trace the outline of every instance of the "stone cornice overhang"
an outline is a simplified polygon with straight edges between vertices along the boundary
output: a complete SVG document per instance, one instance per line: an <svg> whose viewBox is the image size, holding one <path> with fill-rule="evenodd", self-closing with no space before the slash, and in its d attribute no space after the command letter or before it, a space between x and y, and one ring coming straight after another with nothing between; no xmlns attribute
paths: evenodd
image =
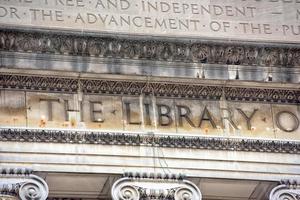
<svg viewBox="0 0 300 200"><path fill-rule="evenodd" d="M12 73L13 70L0 69L0 89L31 91L57 93L76 93L91 94L114 95L137 96L141 95L150 96L154 96L164 98L179 98L203 100L224 100L246 102L281 103L286 104L300 104L300 88L299 84L262 83L256 82L232 81L193 79L166 78L134 76L104 75L96 75L76 73L69 73L70 76L63 76L61 72L48 71L38 72L33 70L29 70L22 74Z"/></svg>
<svg viewBox="0 0 300 200"><path fill-rule="evenodd" d="M26 129L25 129L9 128L0 128L0 142L19 142L42 143L57 143L80 144L107 145L147 146L153 146L171 148L184 148L199 149L214 150L237 151L255 152L300 154L300 141L290 141L270 140L260 139L238 138L215 137L171 135L160 135L151 133L145 134L146 133L126 132L125 133L119 132L105 132L69 130Z"/></svg>
<svg viewBox="0 0 300 200"><path fill-rule="evenodd" d="M247 42L227 40L220 41L218 40L182 39L177 38L141 37L111 35L89 34L75 33L43 31L12 29L3 29L0 32L0 51L19 52L60 55L67 55L87 57L116 58L173 62L198 63L252 66L263 66L270 67L274 66L283 67L300 67L300 44L269 43Z"/></svg>

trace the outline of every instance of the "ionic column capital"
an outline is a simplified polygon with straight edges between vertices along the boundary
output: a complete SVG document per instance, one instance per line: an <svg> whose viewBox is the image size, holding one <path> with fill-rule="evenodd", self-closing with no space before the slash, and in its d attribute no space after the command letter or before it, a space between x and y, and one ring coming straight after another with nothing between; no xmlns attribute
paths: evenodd
<svg viewBox="0 0 300 200"><path fill-rule="evenodd" d="M271 192L269 196L269 200L300 200L300 180L283 180L285 181L281 181L281 184L275 187Z"/></svg>
<svg viewBox="0 0 300 200"><path fill-rule="evenodd" d="M15 169L11 168L2 168L0 171L0 200L10 200L14 199L29 200L46 200L49 192L48 187L45 181L41 178L33 174L31 170L22 168Z"/></svg>
<svg viewBox="0 0 300 200"><path fill-rule="evenodd" d="M165 175L157 174L146 174L132 173L120 179L115 182L112 188L112 200L129 200L152 199L159 199L182 200L201 200L202 196L200 190L192 182L183 179L181 175L177 176L172 174L163 174Z"/></svg>

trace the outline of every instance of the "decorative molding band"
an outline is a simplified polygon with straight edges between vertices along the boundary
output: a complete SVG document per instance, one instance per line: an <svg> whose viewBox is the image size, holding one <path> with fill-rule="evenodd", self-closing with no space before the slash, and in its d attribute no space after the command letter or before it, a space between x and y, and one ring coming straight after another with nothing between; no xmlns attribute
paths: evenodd
<svg viewBox="0 0 300 200"><path fill-rule="evenodd" d="M118 180L113 184L111 191L113 200L140 200L157 199L180 200L202 200L202 195L200 191L196 185L191 182L186 180L170 179L163 179L156 176L152 177L154 178L129 177L125 177Z"/></svg>
<svg viewBox="0 0 300 200"><path fill-rule="evenodd" d="M54 197L50 197L46 199L49 200L83 200L85 199L77 198L70 198L62 197L64 198Z"/></svg>
<svg viewBox="0 0 300 200"><path fill-rule="evenodd" d="M0 169L0 198L6 199L35 200L46 200L47 197L49 192L47 184L44 180L37 176L32 174L32 170L24 169L10 169L2 168L4 169Z"/></svg>
<svg viewBox="0 0 300 200"><path fill-rule="evenodd" d="M0 128L0 141L5 142L28 142L51 143L89 144L112 145L121 145L144 146L155 146L173 148L188 148L212 150L239 151L282 153L300 154L300 142L281 141L277 141L258 139L227 138L211 137L205 137L197 136L193 137L189 136L166 136L150 134L140 134L134 133L130 134L111 132L90 132L70 130L53 130L31 129L14 129Z"/></svg>
<svg viewBox="0 0 300 200"><path fill-rule="evenodd" d="M49 33L35 32L27 33L14 30L0 30L0 51L6 51L36 53L55 54L92 57L136 59L160 61L175 62L200 63L240 65L278 66L291 67L300 66L300 47L291 45L285 46L266 44L236 44L224 43L202 42L181 41L159 40L149 39L141 40L129 38L116 38L105 36L92 36L72 35Z"/></svg>
<svg viewBox="0 0 300 200"><path fill-rule="evenodd" d="M147 179L168 180L181 181L185 179L186 179L186 175L182 174L164 173L157 173L149 172L151 173L146 172L140 173L142 172L125 172L123 175L123 177L127 177L133 179Z"/></svg>
<svg viewBox="0 0 300 200"><path fill-rule="evenodd" d="M266 102L285 103L300 104L300 89L292 89L260 88L217 85L212 85L192 83L158 82L142 80L122 80L100 79L69 78L45 76L28 75L28 76L12 74L0 74L0 89L12 89L34 91L59 92L66 92L73 93L82 92L85 94L102 94L125 95L131 95L135 96L143 94L146 95L153 95L157 97L163 97L186 98L195 99L220 100L223 96L226 100L237 101L251 101Z"/></svg>
<svg viewBox="0 0 300 200"><path fill-rule="evenodd" d="M269 196L269 200L300 200L300 180L284 180L286 181L282 181L280 185L274 188L271 192Z"/></svg>

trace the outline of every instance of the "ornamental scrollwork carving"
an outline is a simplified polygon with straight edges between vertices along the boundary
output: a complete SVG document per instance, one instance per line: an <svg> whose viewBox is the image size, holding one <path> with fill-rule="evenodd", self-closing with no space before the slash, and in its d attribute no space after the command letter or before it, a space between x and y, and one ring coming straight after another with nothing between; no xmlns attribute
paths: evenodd
<svg viewBox="0 0 300 200"><path fill-rule="evenodd" d="M282 181L280 185L274 188L271 192L269 196L269 200L300 200L300 181L298 180L285 180L287 181Z"/></svg>
<svg viewBox="0 0 300 200"><path fill-rule="evenodd" d="M244 62L241 64L255 65L257 64L258 56L259 56L258 49L254 47L246 47L245 49Z"/></svg>
<svg viewBox="0 0 300 200"><path fill-rule="evenodd" d="M0 49L11 51L15 49L16 39L15 35L12 33L8 33L6 34L2 32L0 34Z"/></svg>
<svg viewBox="0 0 300 200"><path fill-rule="evenodd" d="M137 58L137 54L138 50L135 45L136 44L133 44L128 41L124 42L123 41L120 51L120 56L123 58L128 58L130 59Z"/></svg>
<svg viewBox="0 0 300 200"><path fill-rule="evenodd" d="M294 49L289 49L286 55L286 60L287 58L286 62L288 66L300 66L300 51L298 49L292 48Z"/></svg>
<svg viewBox="0 0 300 200"><path fill-rule="evenodd" d="M211 55L210 48L208 46L204 45L193 45L191 48L192 61L193 60L195 62L205 63L209 61Z"/></svg>
<svg viewBox="0 0 300 200"><path fill-rule="evenodd" d="M54 33L40 33L36 32L30 33L26 33L14 30L0 30L0 51L25 52L83 56L110 58L118 58L155 60L173 62L182 62L218 64L245 65L275 66L277 65L290 67L292 66L299 67L300 63L300 47L296 46L288 46L276 47L269 44L264 45L254 44L242 44L220 43L197 41L192 42L183 40L175 41L159 39L153 39L145 41L127 37L125 38L116 38L101 36L96 37L72 35L61 35Z"/></svg>
<svg viewBox="0 0 300 200"><path fill-rule="evenodd" d="M224 95L227 100L249 102L253 101L285 103L300 103L300 89L289 89L257 88L232 86L214 85L207 85L192 83L173 83L129 80L118 80L74 78L43 76L29 76L9 74L0 74L0 89L39 91L58 92L70 92L68 93L78 92L79 87L84 94L99 93L97 94L136 95L148 95L150 94L159 97L177 97L218 100Z"/></svg>
<svg viewBox="0 0 300 200"><path fill-rule="evenodd" d="M237 65L241 65L239 64L244 63L244 60L245 52L243 47L227 47L225 51L225 58L227 58L226 60L226 64Z"/></svg>
<svg viewBox="0 0 300 200"><path fill-rule="evenodd" d="M159 43L157 46L157 51L158 59L161 60L170 61L172 58L173 54L173 50L170 44L166 43Z"/></svg>
<svg viewBox="0 0 300 200"><path fill-rule="evenodd" d="M226 47L218 45L213 46L211 49L212 55L212 59L214 62L212 63L225 64L226 64L226 60L227 60L225 57L225 49Z"/></svg>
<svg viewBox="0 0 300 200"><path fill-rule="evenodd" d="M147 146L151 145L160 147L177 148L184 148L207 149L215 150L236 151L243 151L281 153L300 154L300 142L280 141L246 139L228 138L221 138L191 137L187 136L183 137L177 136L157 136L140 133L130 133L126 134L122 133L106 132L86 132L54 130L21 129L0 128L0 141L5 142L25 142L64 143L87 144L116 145Z"/></svg>
<svg viewBox="0 0 300 200"><path fill-rule="evenodd" d="M191 200L195 199L195 195L194 195L192 190L190 188L184 187L180 187L182 188L178 188L175 193L175 199L182 200Z"/></svg>
<svg viewBox="0 0 300 200"><path fill-rule="evenodd" d="M261 51L263 51L262 62L261 64L265 66L274 66L279 65L281 60L280 58L284 57L280 54L279 50L274 48L266 48Z"/></svg>
<svg viewBox="0 0 300 200"><path fill-rule="evenodd" d="M186 62L190 61L190 51L191 51L188 45L186 44L175 43L173 46L172 52L173 56L173 60L176 62L177 61L182 62ZM197 62L196 60L195 62Z"/></svg>
<svg viewBox="0 0 300 200"><path fill-rule="evenodd" d="M157 46L155 42L143 42L141 45L142 52L141 53L139 56L140 59L144 59L155 60L157 56Z"/></svg>
<svg viewBox="0 0 300 200"><path fill-rule="evenodd" d="M46 200L49 192L48 187L45 181L39 177L30 173L33 171L26 169L9 169L3 168L1 169L0 170L0 198L4 196L6 196L7 199L12 198L23 200Z"/></svg>
<svg viewBox="0 0 300 200"><path fill-rule="evenodd" d="M121 200L140 200L140 197L138 189L136 187L128 185L126 185L121 188L120 189L118 195L118 199Z"/></svg>
<svg viewBox="0 0 300 200"><path fill-rule="evenodd" d="M48 195L45 191L46 191L46 189L44 185L38 182L30 180L22 184L19 189L19 197L23 200L41 200L46 199Z"/></svg>
<svg viewBox="0 0 300 200"><path fill-rule="evenodd" d="M144 174L136 173L129 173L127 177L122 178L116 181L112 187L111 191L113 200L146 200L157 199L180 200L202 200L202 195L198 187L189 181L182 179L181 175L167 174L152 174L142 173Z"/></svg>

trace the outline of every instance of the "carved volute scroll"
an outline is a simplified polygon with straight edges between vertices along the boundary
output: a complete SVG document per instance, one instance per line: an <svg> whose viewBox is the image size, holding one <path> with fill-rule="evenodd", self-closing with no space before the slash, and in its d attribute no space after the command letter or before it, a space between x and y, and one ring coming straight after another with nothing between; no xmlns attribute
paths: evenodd
<svg viewBox="0 0 300 200"><path fill-rule="evenodd" d="M118 180L114 183L111 192L113 200L144 200L157 199L180 200L201 200L202 196L200 190L194 184L187 180L184 180L181 175L167 174L163 175L159 174L150 174L129 173L125 177Z"/></svg>
<svg viewBox="0 0 300 200"><path fill-rule="evenodd" d="M31 170L25 169L9 169L5 168L0 170L0 200L11 200L15 199L26 200L46 200L49 192L48 187L45 181L41 178L33 174Z"/></svg>
<svg viewBox="0 0 300 200"><path fill-rule="evenodd" d="M269 196L269 200L300 200L300 180L296 180L290 181L292 180L288 180L286 181L282 181L280 185L274 188L271 192Z"/></svg>

